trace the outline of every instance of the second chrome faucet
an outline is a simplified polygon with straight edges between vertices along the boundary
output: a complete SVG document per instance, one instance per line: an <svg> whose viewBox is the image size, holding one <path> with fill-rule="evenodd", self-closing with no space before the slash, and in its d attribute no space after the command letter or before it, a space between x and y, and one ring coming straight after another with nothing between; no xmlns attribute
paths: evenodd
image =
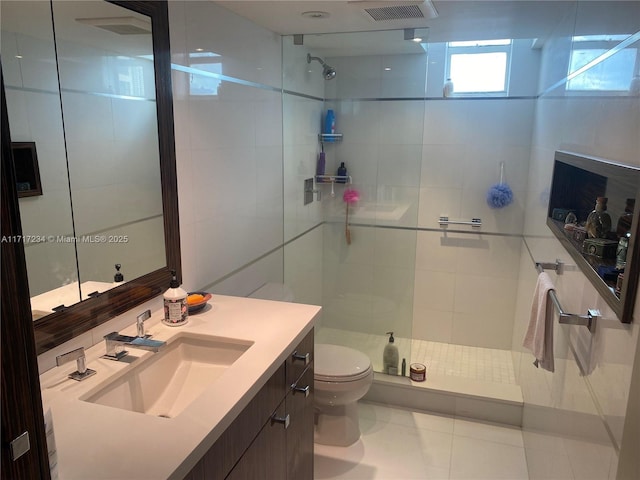
<svg viewBox="0 0 640 480"><path fill-rule="evenodd" d="M106 352L103 358L114 360L119 360L129 353L123 347L129 347L156 352L166 345L167 342L149 339L150 335L145 335L144 323L151 315L150 310L147 310L138 316L136 324L137 328L137 336L122 335L117 332L112 332L104 336L106 344Z"/></svg>

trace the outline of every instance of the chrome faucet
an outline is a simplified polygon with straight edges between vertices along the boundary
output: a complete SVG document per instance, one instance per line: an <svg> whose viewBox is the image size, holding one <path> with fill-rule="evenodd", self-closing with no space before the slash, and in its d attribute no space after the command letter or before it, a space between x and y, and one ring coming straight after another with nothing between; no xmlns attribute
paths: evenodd
<svg viewBox="0 0 640 480"><path fill-rule="evenodd" d="M161 348L167 344L163 341L152 340L148 337L152 336L145 333L144 322L152 315L149 309L136 317L137 336L122 335L117 332L112 332L104 336L106 344L106 352L103 358L114 360L119 360L128 354L128 351L123 348L117 352L118 347L128 346L144 350L156 352Z"/></svg>
<svg viewBox="0 0 640 480"><path fill-rule="evenodd" d="M118 361L128 354L128 351L123 348L126 346L149 351L158 352L162 347L166 345L166 341L153 340L149 338L152 335L145 334L144 322L152 316L150 310L146 310L141 314L137 316L136 320L137 336L122 335L117 332L112 332L104 336L106 344L106 352L102 358ZM119 351L117 347L122 347Z"/></svg>
<svg viewBox="0 0 640 480"><path fill-rule="evenodd" d="M144 322L151 317L151 312L149 309L144 312L136 317L137 335L139 337L149 338L152 335L145 335L145 331Z"/></svg>
<svg viewBox="0 0 640 480"><path fill-rule="evenodd" d="M74 372L68 375L69 378L79 381L81 381L91 376L96 374L96 371L86 367L86 359L84 349L85 348L81 347L71 351L57 356L56 361L57 367L73 360L77 360L77 371Z"/></svg>
<svg viewBox="0 0 640 480"><path fill-rule="evenodd" d="M128 354L128 351L124 349L117 351L118 347L130 347L154 352L158 352L162 347L166 345L165 341L152 340L152 339L145 337L139 337L119 334L118 332L111 332L103 337L106 343L106 353L102 356L104 358L118 361Z"/></svg>

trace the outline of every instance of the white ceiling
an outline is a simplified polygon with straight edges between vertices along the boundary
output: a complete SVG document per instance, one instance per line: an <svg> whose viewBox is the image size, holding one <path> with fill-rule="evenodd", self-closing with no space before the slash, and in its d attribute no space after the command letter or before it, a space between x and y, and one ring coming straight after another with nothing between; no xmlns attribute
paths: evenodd
<svg viewBox="0 0 640 480"><path fill-rule="evenodd" d="M430 41L477 40L490 35L494 38L530 38L540 36L548 32L551 27L576 2L554 1L527 1L435 0L433 5L438 13L437 18L373 21L364 11L365 7L409 4L417 2L403 1L357 1L335 0L316 1L258 0L230 0L217 3L270 30L280 34L353 32L359 31L430 27ZM329 13L330 17L318 19L305 18L301 14L307 11L323 11Z"/></svg>
<svg viewBox="0 0 640 480"><path fill-rule="evenodd" d="M373 21L363 11L364 7L425 3L408 0L383 1L309 0L230 0L215 2L260 25L279 34L308 34L400 29L429 27L429 42L441 42L455 40L474 40L502 38L538 38L543 41L563 18L576 15L576 4L579 8L576 25L582 33L634 33L640 29L640 1L619 1L603 0L599 1L519 0L434 0L433 5L438 13L438 17L421 19ZM329 17L318 19L305 18L301 14L308 11L323 11L329 13ZM609 31L596 31L605 28Z"/></svg>

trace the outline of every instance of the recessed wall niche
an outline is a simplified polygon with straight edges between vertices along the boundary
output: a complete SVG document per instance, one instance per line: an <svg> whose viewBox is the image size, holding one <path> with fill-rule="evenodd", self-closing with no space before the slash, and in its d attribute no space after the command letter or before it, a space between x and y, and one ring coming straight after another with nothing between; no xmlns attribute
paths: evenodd
<svg viewBox="0 0 640 480"><path fill-rule="evenodd" d="M42 195L42 188L35 142L12 142L11 146L16 175L18 198Z"/></svg>

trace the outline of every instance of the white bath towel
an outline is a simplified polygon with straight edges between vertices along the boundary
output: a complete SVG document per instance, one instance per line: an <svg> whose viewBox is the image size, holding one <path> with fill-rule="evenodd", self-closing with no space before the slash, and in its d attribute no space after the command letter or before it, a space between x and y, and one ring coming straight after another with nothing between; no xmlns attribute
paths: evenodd
<svg viewBox="0 0 640 480"><path fill-rule="evenodd" d="M539 366L551 372L554 371L553 338L553 330L554 308L552 300L549 297L549 292L554 289L553 282L547 273L543 272L539 274L534 293L529 324L523 342L523 346L531 350L535 357L534 366Z"/></svg>

